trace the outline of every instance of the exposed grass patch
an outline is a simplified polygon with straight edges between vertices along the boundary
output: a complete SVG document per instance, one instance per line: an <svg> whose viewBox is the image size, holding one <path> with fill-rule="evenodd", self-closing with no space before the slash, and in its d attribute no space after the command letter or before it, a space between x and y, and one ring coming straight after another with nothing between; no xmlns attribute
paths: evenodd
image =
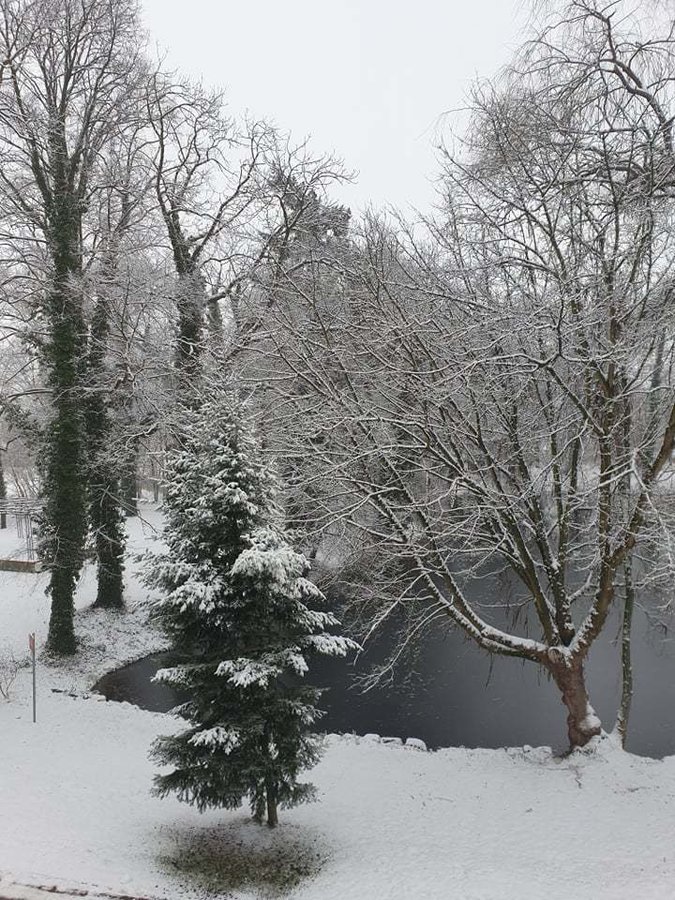
<svg viewBox="0 0 675 900"><path fill-rule="evenodd" d="M160 857L160 864L171 874L191 887L222 895L243 890L258 898L274 898L282 896L300 884L303 880L314 877L320 870L329 855L320 840L291 825L282 825L274 831L248 820L239 820L216 828L202 829L173 835L174 848Z"/></svg>

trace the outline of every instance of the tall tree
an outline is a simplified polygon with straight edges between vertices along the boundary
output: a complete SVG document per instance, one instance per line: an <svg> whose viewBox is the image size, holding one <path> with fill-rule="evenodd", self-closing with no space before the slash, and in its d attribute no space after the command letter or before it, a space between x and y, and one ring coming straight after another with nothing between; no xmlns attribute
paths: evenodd
<svg viewBox="0 0 675 900"><path fill-rule="evenodd" d="M176 363L181 397L191 393L200 374L207 316L210 327L217 330L222 326L219 301L229 294L231 281L236 281L236 274L230 271L227 262L241 253L241 233L260 210L256 203L260 196L258 169L262 167L267 147L274 139L274 132L264 125L254 124L241 131L224 114L222 93L207 91L200 85L185 80L177 81L158 73L149 81L146 106L147 116L153 138L150 144L155 193L175 269L175 303L177 316Z"/></svg>
<svg viewBox="0 0 675 900"><path fill-rule="evenodd" d="M82 562L87 525L86 430L82 387L86 364L87 331L83 292L83 220L96 177L99 154L125 115L126 103L139 54L139 31L136 3L129 0L9 0L2 5L0 24L1 65L0 108L0 182L5 208L17 226L17 243L27 242L44 263L43 283L35 287L34 308L44 323L44 335L38 339L46 380L51 393L52 415L46 433L43 461L46 502L45 553L50 572L51 611L48 644L53 653L68 654L76 650L73 622L73 593Z"/></svg>
<svg viewBox="0 0 675 900"><path fill-rule="evenodd" d="M179 735L161 738L154 747L154 757L175 769L155 779L159 795L174 793L199 807L236 807L248 796L255 819L276 826L278 805L292 805L311 798L312 786L297 782L300 772L318 758L318 740L307 732L320 715L316 705L321 691L303 683L310 656L320 654L343 656L354 645L351 641L326 633L325 629L338 623L331 613L315 609L325 601L321 593L306 577L309 567L304 557L293 551L279 527L273 501L273 481L262 461L250 424L215 401L189 417L181 451L172 454L165 501L167 553L152 560L148 581L163 592L154 607L184 663L157 673L160 680L189 691L190 699L179 711L191 726Z"/></svg>
<svg viewBox="0 0 675 900"><path fill-rule="evenodd" d="M338 296L351 249L349 237L351 210L330 200L330 189L347 177L340 163L330 157L310 157L304 147L278 147L271 159L266 189L268 197L259 249L245 281L239 283L240 291L232 301L233 337L227 358L229 365L239 372L249 386L264 382L268 369L264 356L270 348L270 330L278 336L277 319L285 320L284 331L303 316L303 305L309 299L323 306L330 306ZM311 475L312 461L307 455L284 460L282 474L286 523L312 556L317 548L304 527L306 509L310 520L316 507L316 499ZM302 384L298 380L293 389L303 391ZM270 445L274 443L273 435L267 434Z"/></svg>
<svg viewBox="0 0 675 900"><path fill-rule="evenodd" d="M123 335L139 312L129 304L129 293L136 294L136 308L145 287L139 275L138 258L153 237L147 206L149 175L143 152L145 138L140 92L136 110L129 104L128 116L100 155L100 182L90 204L89 239L94 250L87 272L89 315L85 410L88 445L89 501L90 528L95 543L98 574L96 607L121 608L123 604L124 514L129 508L123 489L131 458L135 475L137 435L124 420L132 400L135 373L131 368L131 347Z"/></svg>
<svg viewBox="0 0 675 900"><path fill-rule="evenodd" d="M657 555L673 526L659 489L675 443L672 341L661 337L673 333L672 287L675 267L670 179L674 170L669 148L671 73L675 59L672 36L650 42L612 33L590 4L575 3L572 17L532 46L516 72L495 88L485 85L476 93L473 122L464 145L445 156L441 199L444 215L417 224L369 222L359 254L331 305L318 302L322 292L301 287L276 314L268 365L272 370L283 449L291 460L310 456L317 468L312 482L325 495L314 524L317 533L344 531L347 522L377 557L410 559L415 579L392 568L399 579L371 613L371 622L383 622L401 606L409 612L411 641L425 624L445 622L460 628L483 650L536 663L555 681L566 708L570 746L584 745L602 729L589 700L584 671L586 660L624 589L630 603L637 569L629 564L637 546ZM472 599L490 571L505 569L512 574L516 605L529 612L522 627L509 618L507 601L486 608Z"/></svg>

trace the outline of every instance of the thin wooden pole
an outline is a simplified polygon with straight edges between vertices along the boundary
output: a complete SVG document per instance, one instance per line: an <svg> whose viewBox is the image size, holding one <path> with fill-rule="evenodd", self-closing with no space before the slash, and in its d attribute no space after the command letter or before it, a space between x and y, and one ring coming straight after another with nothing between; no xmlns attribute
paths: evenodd
<svg viewBox="0 0 675 900"><path fill-rule="evenodd" d="M36 656L35 633L31 633L29 636L29 644L32 660L32 682L33 694L32 698L33 718L33 723L36 723Z"/></svg>

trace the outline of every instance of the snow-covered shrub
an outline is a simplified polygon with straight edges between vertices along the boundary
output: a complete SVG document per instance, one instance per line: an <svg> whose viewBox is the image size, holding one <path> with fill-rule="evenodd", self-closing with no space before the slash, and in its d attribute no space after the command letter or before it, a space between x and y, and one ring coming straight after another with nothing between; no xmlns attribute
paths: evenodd
<svg viewBox="0 0 675 900"><path fill-rule="evenodd" d="M8 702L11 698L11 690L21 667L21 663L16 657L13 651L7 647L2 647L0 650L0 697Z"/></svg>

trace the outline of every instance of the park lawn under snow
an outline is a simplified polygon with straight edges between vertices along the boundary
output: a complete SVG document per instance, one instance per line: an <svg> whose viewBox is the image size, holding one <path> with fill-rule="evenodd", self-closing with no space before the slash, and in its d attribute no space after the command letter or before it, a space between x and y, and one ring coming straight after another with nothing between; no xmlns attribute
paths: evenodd
<svg viewBox="0 0 675 900"><path fill-rule="evenodd" d="M471 900L671 898L675 891L675 756L659 762L622 753L610 739L599 740L591 750L559 761L546 749L481 750L451 749L430 753L370 738L328 737L325 757L311 774L321 802L282 812L281 826L273 833L250 822L246 810L200 813L174 799L158 800L149 793L154 768L146 756L154 736L180 726L173 719L125 704L107 703L87 690L105 670L161 646L161 638L144 626L144 612L136 607L143 594L133 563L127 576L131 612L123 616L80 610L76 624L84 646L77 660L52 668L39 666L38 724L31 723L30 671L21 671L11 703L0 703L0 895L18 896L10 882L181 900L208 896L210 888L231 897L276 896L279 890L298 900L401 900L428 898ZM43 596L44 576L0 573L0 642L23 654L28 630L45 635L48 606ZM131 545L136 551L154 537L151 528L132 521ZM90 603L94 577L88 571L78 593L78 608Z"/></svg>

